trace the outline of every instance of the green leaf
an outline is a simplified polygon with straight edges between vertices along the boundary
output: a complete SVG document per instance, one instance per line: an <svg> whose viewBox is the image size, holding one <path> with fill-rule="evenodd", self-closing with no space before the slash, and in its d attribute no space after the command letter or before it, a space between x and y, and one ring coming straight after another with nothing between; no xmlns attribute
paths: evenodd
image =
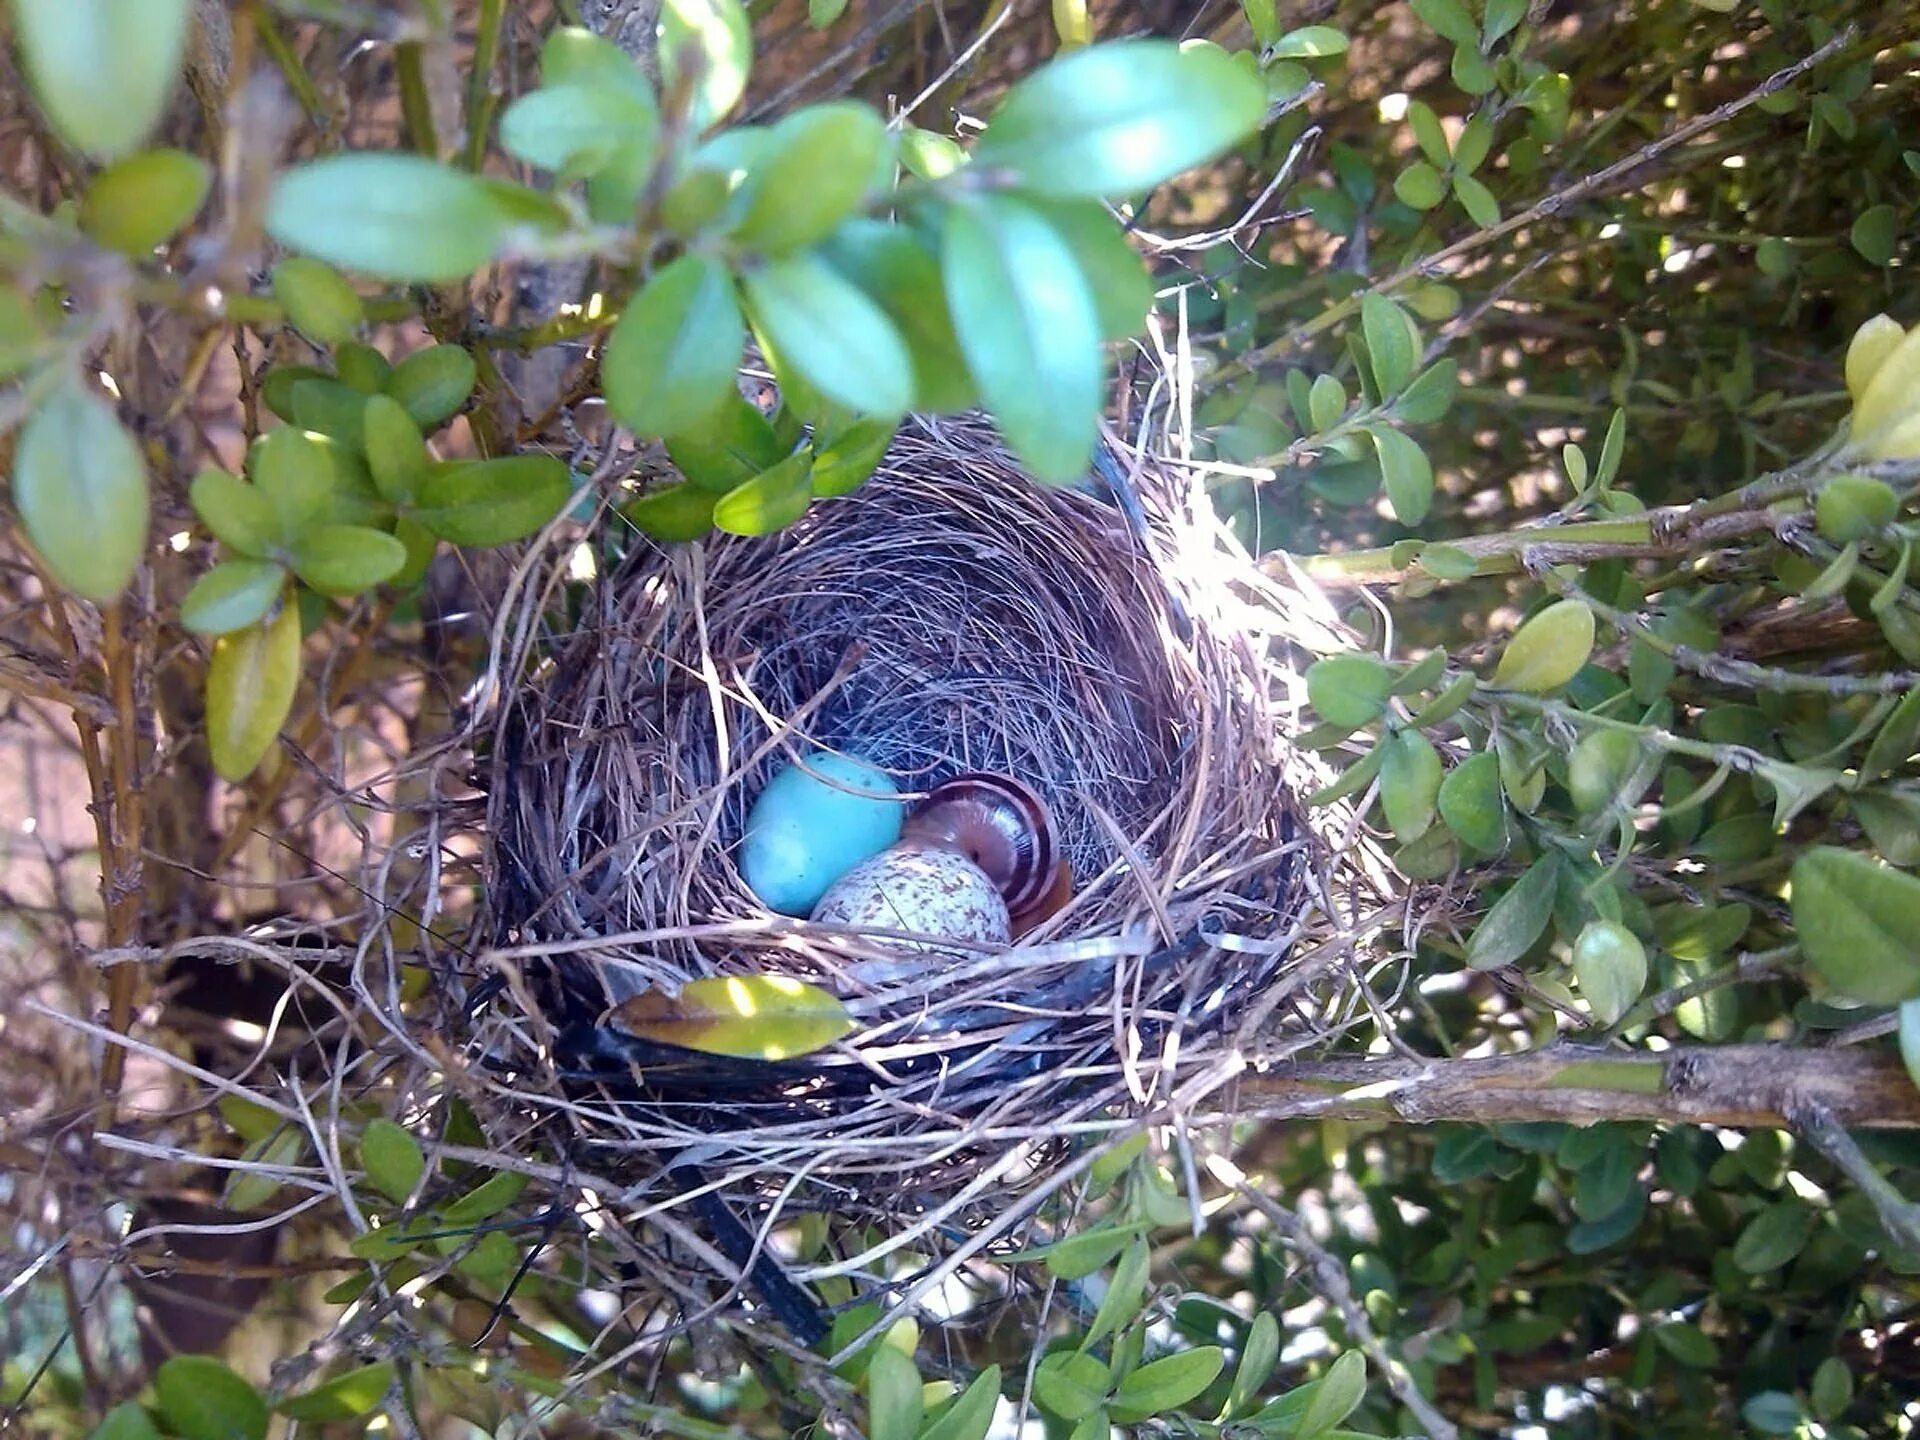
<svg viewBox="0 0 1920 1440"><path fill-rule="evenodd" d="M884 458L898 428L898 422L879 419L864 419L856 422L837 434L814 457L810 480L812 494L817 498L835 497L849 494L870 478Z"/></svg>
<svg viewBox="0 0 1920 1440"><path fill-rule="evenodd" d="M1798 1197L1789 1197L1769 1205L1757 1213L1743 1229L1733 1248L1733 1262L1745 1274L1763 1274L1784 1267L1805 1248L1817 1222L1816 1213Z"/></svg>
<svg viewBox="0 0 1920 1440"><path fill-rule="evenodd" d="M404 1203L411 1198L425 1172L426 1161L418 1141L403 1127L384 1117L378 1117L368 1122L362 1134L360 1144L361 1161L368 1177L379 1190L396 1203Z"/></svg>
<svg viewBox="0 0 1920 1440"><path fill-rule="evenodd" d="M709 977L685 983L674 997L652 989L616 1005L610 1019L618 1028L638 1037L705 1053L766 1061L788 1059L820 1050L853 1031L857 1025L839 1000L823 989L788 976L763 974Z"/></svg>
<svg viewBox="0 0 1920 1440"><path fill-rule="evenodd" d="M503 1171L494 1174L441 1210L442 1228L457 1228L475 1226L503 1212L516 1202L530 1181L528 1175L515 1171Z"/></svg>
<svg viewBox="0 0 1920 1440"><path fill-rule="evenodd" d="M10 380L30 368L40 357L46 344L46 336L33 298L17 288L0 288L0 381Z"/></svg>
<svg viewBox="0 0 1920 1440"><path fill-rule="evenodd" d="M1380 797L1383 810L1397 840L1408 844L1424 834L1434 819L1442 774L1441 761L1432 743L1417 730L1400 730L1386 740L1381 776Z"/></svg>
<svg viewBox="0 0 1920 1440"><path fill-rule="evenodd" d="M893 144L882 118L862 102L839 101L809 106L787 116L772 128L765 149L755 161L745 211L733 228L734 240L765 255L782 255L824 239L865 201Z"/></svg>
<svg viewBox="0 0 1920 1440"><path fill-rule="evenodd" d="M1472 175L1484 162L1490 152L1494 136L1494 126L1485 111L1479 111L1470 117L1462 129L1454 149L1453 163L1458 173Z"/></svg>
<svg viewBox="0 0 1920 1440"><path fill-rule="evenodd" d="M404 406L391 396L380 394L366 400L363 415L363 441L369 471L381 497L393 504L409 504L431 460L421 430Z"/></svg>
<svg viewBox="0 0 1920 1440"><path fill-rule="evenodd" d="M1125 341L1141 333L1154 300L1154 284L1144 262L1112 215L1100 203L1089 201L1034 201L1028 202L1068 244L1093 297L1102 340Z"/></svg>
<svg viewBox="0 0 1920 1440"><path fill-rule="evenodd" d="M1860 765L1860 779L1877 780L1905 767L1920 750L1920 689L1910 689L1881 726Z"/></svg>
<svg viewBox="0 0 1920 1440"><path fill-rule="evenodd" d="M1462 0L1412 0L1412 7L1418 17L1437 34L1457 45L1479 43L1479 28Z"/></svg>
<svg viewBox="0 0 1920 1440"><path fill-rule="evenodd" d="M415 519L442 539L464 546L494 546L525 538L552 520L570 502L573 487L566 465L556 457L534 452L485 460L454 462L433 467L420 483Z"/></svg>
<svg viewBox="0 0 1920 1440"><path fill-rule="evenodd" d="M1352 730L1370 723L1383 712L1393 685L1393 674L1383 663L1369 655L1345 654L1325 657L1314 662L1307 670L1306 677L1309 701L1325 722Z"/></svg>
<svg viewBox="0 0 1920 1440"><path fill-rule="evenodd" d="M1436 578L1449 581L1462 581L1473 577L1478 571L1479 563L1472 553L1460 547L1442 542L1424 545L1415 560L1420 568Z"/></svg>
<svg viewBox="0 0 1920 1440"><path fill-rule="evenodd" d="M363 152L332 155L293 169L280 177L267 207L267 230L282 244L333 264L396 281L436 282L462 280L492 262L513 222L497 194L480 177L401 152Z"/></svg>
<svg viewBox="0 0 1920 1440"><path fill-rule="evenodd" d="M1347 407L1347 398L1344 388L1336 377L1323 373L1315 378L1309 392L1309 421L1315 432L1324 432L1333 428L1344 415Z"/></svg>
<svg viewBox="0 0 1920 1440"><path fill-rule="evenodd" d="M159 122L178 81L193 8L186 0L13 0L14 27L21 58L40 107L63 140L95 159L111 159L137 147Z"/></svg>
<svg viewBox="0 0 1920 1440"><path fill-rule="evenodd" d="M1599 460L1595 469L1594 484L1601 489L1609 487L1618 475L1623 456L1626 427L1626 412L1624 408L1616 408L1610 419L1608 428L1603 440Z"/></svg>
<svg viewBox="0 0 1920 1440"><path fill-rule="evenodd" d="M1624 788L1640 767L1643 751L1639 737L1630 731L1606 730L1587 733L1575 744L1568 758L1567 785L1577 813L1583 817L1596 815L1617 805L1631 804L1639 795L1622 793Z"/></svg>
<svg viewBox="0 0 1920 1440"><path fill-rule="evenodd" d="M408 355L394 367L383 388L386 395L397 401L423 431L429 431L453 417L465 404L474 387L477 372L473 357L463 348L450 344L435 344Z"/></svg>
<svg viewBox="0 0 1920 1440"><path fill-rule="evenodd" d="M676 433L666 444L669 457L688 483L719 495L731 490L787 459L792 448L782 443L765 414L736 392L709 424Z"/></svg>
<svg viewBox="0 0 1920 1440"><path fill-rule="evenodd" d="M1379 461L1387 494L1397 519L1405 526L1416 526L1424 520L1431 509L1435 488L1431 462L1420 445L1405 433L1386 425L1373 425L1368 427Z"/></svg>
<svg viewBox="0 0 1920 1440"><path fill-rule="evenodd" d="M660 541L671 543L689 542L705 537L713 527L713 514L718 494L689 484L664 486L625 504L619 513L641 531Z"/></svg>
<svg viewBox="0 0 1920 1440"><path fill-rule="evenodd" d="M406 547L393 535L371 527L343 524L327 524L309 528L292 548L291 565L303 583L324 596L345 597L355 595L394 576L407 561Z"/></svg>
<svg viewBox="0 0 1920 1440"><path fill-rule="evenodd" d="M1513 30L1527 14L1528 0L1487 0L1484 23L1482 29L1482 44L1491 47Z"/></svg>
<svg viewBox="0 0 1920 1440"><path fill-rule="evenodd" d="M765 535L783 529L805 514L813 494L811 475L812 455L804 448L716 500L711 513L714 525L725 532L742 535Z"/></svg>
<svg viewBox="0 0 1920 1440"><path fill-rule="evenodd" d="M741 0L666 0L659 15L658 48L664 93L675 94L684 82L692 85L690 121L693 132L704 131L732 109L745 91L753 55L750 25Z"/></svg>
<svg viewBox="0 0 1920 1440"><path fill-rule="evenodd" d="M1068 242L1036 211L1012 198L996 196L950 207L945 222L942 262L948 306L972 375L1009 444L1039 480L1062 484L1086 472L1097 436L1104 383L1097 308ZM1100 52L1091 48L1057 65Z"/></svg>
<svg viewBox="0 0 1920 1440"><path fill-rule="evenodd" d="M29 539L57 581L83 598L103 603L119 595L139 568L147 543L150 488L145 464L136 442L120 424L111 405L84 387L75 376L65 376L27 420L18 435L12 482L13 500Z"/></svg>
<svg viewBox="0 0 1920 1440"><path fill-rule="evenodd" d="M1248 1328L1223 1415L1229 1418L1238 1418L1248 1410L1271 1375L1279 1360L1281 1345L1278 1323L1270 1310L1262 1309L1254 1317Z"/></svg>
<svg viewBox="0 0 1920 1440"><path fill-rule="evenodd" d="M1475 96L1487 94L1497 86L1498 77L1493 65L1481 54L1476 41L1456 47L1450 66L1450 74L1456 86L1466 94Z"/></svg>
<svg viewBox="0 0 1920 1440"><path fill-rule="evenodd" d="M1307 1408L1294 1434L1297 1440L1311 1440L1332 1431L1356 1409L1365 1398L1367 1369L1363 1355L1357 1351L1348 1351L1340 1356L1319 1381L1312 1401Z"/></svg>
<svg viewBox="0 0 1920 1440"><path fill-rule="evenodd" d="M953 140L947 136L908 125L901 132L899 138L900 159L905 168L918 178L931 181L943 179L960 169L967 161L966 152Z"/></svg>
<svg viewBox="0 0 1920 1440"><path fill-rule="evenodd" d="M742 277L746 305L757 333L764 335L785 364L791 365L824 399L868 415L899 416L913 404L913 366L905 342L884 309L817 255L801 253L757 267Z"/></svg>
<svg viewBox="0 0 1920 1440"><path fill-rule="evenodd" d="M325 447L303 430L290 426L266 432L249 450L248 467L255 486L271 507L282 543L291 544L323 518L334 487L334 467Z"/></svg>
<svg viewBox="0 0 1920 1440"><path fill-rule="evenodd" d="M809 0L808 7L809 22L815 29L825 29L837 21L845 12L849 0ZM880 1440L877 1435L873 1440Z"/></svg>
<svg viewBox="0 0 1920 1440"><path fill-rule="evenodd" d="M500 118L501 147L520 160L570 179L596 174L622 155L643 174L650 167L659 136L659 117L650 92L630 85L585 82L555 84L549 78L543 86L512 101Z"/></svg>
<svg viewBox="0 0 1920 1440"><path fill-rule="evenodd" d="M267 371L261 380L260 393L262 401L273 414L288 422L294 422L293 391L301 384L311 381L325 381L331 384L333 378L315 367L302 365L276 365Z"/></svg>
<svg viewBox="0 0 1920 1440"><path fill-rule="evenodd" d="M1525 693L1545 693L1566 684L1584 666L1595 642L1595 620L1592 611L1578 599L1563 599L1548 606L1522 624L1508 642L1497 665L1492 685Z"/></svg>
<svg viewBox="0 0 1920 1440"><path fill-rule="evenodd" d="M921 1433L919 1440L984 1440L992 1425L1002 1378L1001 1366L993 1364L981 1371L945 1412Z"/></svg>
<svg viewBox="0 0 1920 1440"><path fill-rule="evenodd" d="M180 603L180 619L183 627L196 633L218 635L245 628L261 620L283 593L287 570L276 561L238 558L225 560L197 580Z"/></svg>
<svg viewBox="0 0 1920 1440"><path fill-rule="evenodd" d="M840 226L820 249L823 257L879 305L895 326L912 356L914 406L923 410L949 412L971 408L979 398L950 315L938 258L906 227L858 217Z"/></svg>
<svg viewBox="0 0 1920 1440"><path fill-rule="evenodd" d="M1696 1325L1683 1321L1666 1321L1655 1327L1653 1335L1657 1344L1680 1363L1691 1368L1706 1369L1716 1364L1720 1354L1718 1345Z"/></svg>
<svg viewBox="0 0 1920 1440"><path fill-rule="evenodd" d="M1063 1280L1079 1280L1104 1267L1125 1250L1134 1232L1118 1227L1084 1231L1066 1237L1046 1247L1044 1254L1045 1265L1051 1273Z"/></svg>
<svg viewBox="0 0 1920 1440"><path fill-rule="evenodd" d="M1775 1390L1767 1390L1751 1396L1741 1406L1741 1417L1749 1426L1764 1435L1790 1436L1799 1433L1804 1417L1800 1402L1792 1395Z"/></svg>
<svg viewBox="0 0 1920 1440"><path fill-rule="evenodd" d="M1904 868L1920 867L1920 792L1910 786L1859 792L1852 797L1852 807L1874 849L1889 863Z"/></svg>
<svg viewBox="0 0 1920 1440"><path fill-rule="evenodd" d="M1420 356L1419 337L1411 319L1394 301L1376 291L1368 291L1361 297L1362 319L1368 354L1381 397L1389 397L1400 391L1412 377Z"/></svg>
<svg viewBox="0 0 1920 1440"><path fill-rule="evenodd" d="M1443 417L1451 407L1458 387L1457 370L1454 362L1442 359L1436 362L1420 373L1392 404L1392 413L1409 424L1430 423Z"/></svg>
<svg viewBox="0 0 1920 1440"><path fill-rule="evenodd" d="M146 1410L134 1401L126 1401L116 1406L106 1414L99 1425L92 1432L88 1440L160 1440L160 1436Z"/></svg>
<svg viewBox="0 0 1920 1440"><path fill-rule="evenodd" d="M1576 939L1571 956L1572 968L1578 984L1596 1019L1603 1025L1611 1025L1629 1010L1645 989L1648 973L1647 955L1640 939L1624 926L1612 921L1599 920L1588 923Z"/></svg>
<svg viewBox="0 0 1920 1440"><path fill-rule="evenodd" d="M274 1170L299 1164L308 1150L305 1131L289 1127L274 1130L249 1143L239 1156L243 1167L230 1171L220 1199L223 1207L240 1214L262 1209L283 1186Z"/></svg>
<svg viewBox="0 0 1920 1440"><path fill-rule="evenodd" d="M541 84L548 86L586 86L624 90L645 103L653 102L653 88L634 58L611 41L581 26L555 26L543 43L539 58Z"/></svg>
<svg viewBox="0 0 1920 1440"><path fill-rule="evenodd" d="M658 271L626 306L610 337L602 361L602 381L608 406L618 421L643 437L661 437L708 423L737 391L735 380L744 342L744 327L731 278L718 258L689 252Z"/></svg>
<svg viewBox="0 0 1920 1440"><path fill-rule="evenodd" d="M1174 1410L1197 1398L1216 1379L1224 1365L1224 1352L1217 1346L1201 1346L1150 1362L1126 1377L1115 1393L1111 1409L1112 1419L1121 1424L1134 1424L1152 1416Z"/></svg>
<svg viewBox="0 0 1920 1440"><path fill-rule="evenodd" d="M1411 208L1422 211L1430 210L1439 205L1446 192L1446 181L1434 166L1423 160L1414 162L1396 177L1393 187L1396 197Z"/></svg>
<svg viewBox="0 0 1920 1440"><path fill-rule="evenodd" d="M1878 863L1862 853L1824 846L1810 849L1795 862L1791 874L1791 912L1797 936L1810 964L1840 993L1867 1004L1894 1005L1920 996L1920 951L1913 946L1913 937L1920 933L1920 880Z"/></svg>
<svg viewBox="0 0 1920 1440"><path fill-rule="evenodd" d="M1561 868L1558 853L1550 853L1535 861L1513 884L1476 927L1467 947L1467 961L1474 969L1489 970L1512 964L1526 954L1545 930L1552 913L1553 899Z"/></svg>
<svg viewBox="0 0 1920 1440"><path fill-rule="evenodd" d="M1491 190L1481 181L1470 174L1456 172L1452 178L1453 189L1462 206L1475 224L1486 230L1499 224L1501 217L1500 207Z"/></svg>
<svg viewBox="0 0 1920 1440"><path fill-rule="evenodd" d="M1900 506L1898 494L1885 482L1873 477L1855 474L1840 474L1829 479L1815 497L1816 528L1822 537L1837 545L1868 539L1898 518Z"/></svg>
<svg viewBox="0 0 1920 1440"><path fill-rule="evenodd" d="M1131 1324L1140 1314L1144 1303L1149 1275L1150 1252L1145 1238L1137 1236L1122 1254L1089 1328L1081 1338L1079 1348L1084 1353L1099 1341Z"/></svg>
<svg viewBox="0 0 1920 1440"><path fill-rule="evenodd" d="M1041 1407L1068 1422L1078 1421L1098 1410L1106 1401L1112 1382L1108 1366L1083 1350L1062 1351L1047 1353L1034 1372L1033 1397Z"/></svg>
<svg viewBox="0 0 1920 1440"><path fill-rule="evenodd" d="M1856 218L1850 230L1850 241L1854 249L1871 264L1883 267L1889 265L1895 256L1898 237L1898 221L1895 209L1891 204L1881 203L1868 208Z"/></svg>
<svg viewBox="0 0 1920 1440"><path fill-rule="evenodd" d="M265 1401L252 1385L219 1360L207 1355L176 1355L163 1362L155 1372L153 1382L157 1406L171 1434L186 1440L263 1440L268 1428L269 1412Z"/></svg>
<svg viewBox="0 0 1920 1440"><path fill-rule="evenodd" d="M1290 59L1323 59L1346 53L1350 43L1347 35L1335 27L1324 25L1310 25L1286 33L1264 48L1262 58L1266 62Z"/></svg>
<svg viewBox="0 0 1920 1440"><path fill-rule="evenodd" d="M162 148L139 152L110 164L88 184L79 209L80 228L100 244L138 259L147 255L187 225L203 206L212 181L212 169L200 158L182 151Z"/></svg>
<svg viewBox="0 0 1920 1440"><path fill-rule="evenodd" d="M1490 751L1482 751L1453 768L1440 785L1436 803L1447 828L1464 843L1487 854L1497 854L1506 847L1507 825L1497 756Z"/></svg>
<svg viewBox="0 0 1920 1440"><path fill-rule="evenodd" d="M337 375L341 383L362 395L371 396L382 394L394 368L382 354L371 346L354 340L346 340L338 344L334 356Z"/></svg>
<svg viewBox="0 0 1920 1440"><path fill-rule="evenodd" d="M1256 132L1264 119L1267 103L1265 83L1214 46L1184 49L1166 40L1128 40L1086 47L1057 59L1017 83L998 108L974 151L974 166L1004 173L1012 184L1039 194L1076 198L1126 197L1143 192L1187 169L1211 159Z"/></svg>
<svg viewBox="0 0 1920 1440"><path fill-rule="evenodd" d="M365 396L333 378L299 379L291 388L293 423L300 430L335 439L356 452L362 447Z"/></svg>
<svg viewBox="0 0 1920 1440"><path fill-rule="evenodd" d="M196 475L190 486L190 498L193 508L210 531L227 548L241 555L263 557L278 543L278 524L271 502L256 487L224 471L210 467Z"/></svg>
<svg viewBox="0 0 1920 1440"><path fill-rule="evenodd" d="M1437 169L1443 169L1451 162L1451 148L1438 116L1424 101L1414 100L1408 106L1407 118L1412 127L1417 144L1428 162Z"/></svg>
<svg viewBox="0 0 1920 1440"><path fill-rule="evenodd" d="M874 1349L863 1383L868 1397L868 1434L869 1440L914 1440L923 1421L925 1408L922 1381L912 1359L891 1345L883 1344Z"/></svg>
<svg viewBox="0 0 1920 1440"><path fill-rule="evenodd" d="M1851 1405L1854 1393L1853 1377L1847 1362L1838 1355L1829 1356L1816 1368L1810 1386L1809 1398L1815 1415L1825 1421L1836 1421Z"/></svg>
<svg viewBox="0 0 1920 1440"><path fill-rule="evenodd" d="M297 605L283 604L275 617L247 629L222 635L215 641L206 679L206 726L213 767L221 777L237 784L254 770L274 742L292 706L300 675L301 627Z"/></svg>
<svg viewBox="0 0 1920 1440"><path fill-rule="evenodd" d="M395 1364L391 1361L380 1361L346 1371L301 1394L284 1398L276 1407L281 1414L292 1420L315 1424L335 1423L353 1420L378 1410L395 1379Z"/></svg>

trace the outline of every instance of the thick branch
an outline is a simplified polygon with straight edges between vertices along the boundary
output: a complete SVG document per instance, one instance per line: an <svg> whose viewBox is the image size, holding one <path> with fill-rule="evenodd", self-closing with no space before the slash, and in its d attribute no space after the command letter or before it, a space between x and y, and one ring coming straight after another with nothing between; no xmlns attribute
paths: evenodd
<svg viewBox="0 0 1920 1440"><path fill-rule="evenodd" d="M1746 1045L1682 1048L1658 1054L1610 1052L1568 1047L1517 1055L1461 1060L1400 1058L1283 1063L1249 1075L1239 1083L1239 1114L1275 1118L1309 1115L1413 1122L1652 1121L1789 1129L1811 1106L1847 1128L1920 1128L1920 1091L1891 1050Z"/></svg>

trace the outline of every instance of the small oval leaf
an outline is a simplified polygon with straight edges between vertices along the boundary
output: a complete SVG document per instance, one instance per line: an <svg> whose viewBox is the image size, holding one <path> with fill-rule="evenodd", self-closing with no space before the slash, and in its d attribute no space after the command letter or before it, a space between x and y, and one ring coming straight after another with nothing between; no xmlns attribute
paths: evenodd
<svg viewBox="0 0 1920 1440"><path fill-rule="evenodd" d="M206 728L214 768L221 777L237 784L253 771L275 740L292 706L300 675L301 629L298 606L285 603L273 619L217 638L206 676Z"/></svg>
<svg viewBox="0 0 1920 1440"><path fill-rule="evenodd" d="M131 580L144 554L148 534L149 488L147 470L137 444L119 422L111 405L85 388L73 377L66 377L22 426L15 454L13 497L28 537L59 583L86 599L104 603L116 597Z"/></svg>
<svg viewBox="0 0 1920 1440"><path fill-rule="evenodd" d="M384 383L384 393L399 403L422 431L429 431L453 417L466 403L476 380L476 365L471 355L459 345L438 344L417 351L400 360Z"/></svg>
<svg viewBox="0 0 1920 1440"><path fill-rule="evenodd" d="M199 578L181 602L180 617L183 627L198 634L221 635L253 625L268 613L283 592L287 571L278 562L246 558L227 559Z"/></svg>
<svg viewBox="0 0 1920 1440"><path fill-rule="evenodd" d="M661 437L708 423L737 392L734 380L744 344L744 326L731 277L717 258L689 252L659 270L627 304L613 330L603 356L601 373L607 405L618 421L642 437Z"/></svg>
<svg viewBox="0 0 1920 1440"><path fill-rule="evenodd" d="M176 1355L163 1362L155 1372L153 1382L157 1405L172 1434L183 1440L263 1440L268 1428L269 1412L265 1401L252 1385L219 1360L207 1355Z"/></svg>
<svg viewBox="0 0 1920 1440"><path fill-rule="evenodd" d="M784 975L712 976L684 984L676 997L652 990L617 1005L611 1018L620 1029L641 1038L707 1053L768 1061L792 1058L819 1050L852 1031L856 1024L838 999L820 988Z"/></svg>
<svg viewBox="0 0 1920 1440"><path fill-rule="evenodd" d="M397 1203L404 1203L410 1198L425 1172L426 1162L419 1143L409 1131L390 1119L378 1117L368 1123L362 1133L360 1144L361 1160L368 1177L387 1197Z"/></svg>
<svg viewBox="0 0 1920 1440"><path fill-rule="evenodd" d="M39 104L63 139L95 159L110 159L134 148L156 127L177 83L192 13L192 0L17 0L12 9L21 56Z"/></svg>
<svg viewBox="0 0 1920 1440"><path fill-rule="evenodd" d="M203 206L212 181L212 169L198 157L179 150L162 148L135 153L110 165L90 182L80 204L79 219L83 231L103 246L137 258L145 257L187 225Z"/></svg>
<svg viewBox="0 0 1920 1440"><path fill-rule="evenodd" d="M1595 620L1592 611L1580 600L1564 599L1554 602L1522 624L1509 641L1498 663L1492 683L1497 687L1529 693L1545 693L1567 683L1585 664L1594 646Z"/></svg>

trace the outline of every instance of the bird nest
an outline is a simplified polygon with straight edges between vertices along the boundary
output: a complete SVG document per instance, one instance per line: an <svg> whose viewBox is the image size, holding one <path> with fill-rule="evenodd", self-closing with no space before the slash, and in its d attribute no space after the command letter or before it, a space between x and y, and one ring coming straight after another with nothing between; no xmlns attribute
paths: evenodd
<svg viewBox="0 0 1920 1440"><path fill-rule="evenodd" d="M519 1095L540 1098L584 1170L632 1178L701 1177L763 1220L791 1205L878 1222L937 1211L943 1234L1005 1233L1060 1173L1064 1149L1194 1105L1232 1079L1248 1053L1307 1043L1336 1022L1356 992L1334 946L1306 953L1346 903L1351 853L1316 830L1299 797L1327 779L1317 760L1289 742L1301 727L1298 637L1328 623L1306 596L1265 578L1224 534L1200 485L1181 470L1110 450L1088 491L1043 488L1026 476L983 422L909 421L873 479L775 535L665 547L642 541L582 590L567 628L526 644L518 685L498 709L487 789L491 925L514 1004L497 1000L477 1021L476 1048ZM771 913L744 883L737 857L749 806L773 772L824 751L855 754L892 772L909 799L961 771L1002 771L1037 789L1053 810L1074 877L1071 904L1012 945L927 951L897 932L852 932ZM700 1053L636 1038L618 1027L621 1002L711 976L772 974L800 979L839 997L856 1028L827 1048L777 1062Z"/></svg>

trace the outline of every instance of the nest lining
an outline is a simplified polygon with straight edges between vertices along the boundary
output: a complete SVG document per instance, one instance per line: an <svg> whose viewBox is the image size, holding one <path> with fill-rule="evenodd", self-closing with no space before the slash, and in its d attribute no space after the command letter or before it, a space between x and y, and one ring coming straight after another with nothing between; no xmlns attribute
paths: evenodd
<svg viewBox="0 0 1920 1440"><path fill-rule="evenodd" d="M1289 745L1298 688L1270 594L1247 597L1257 572L1229 550L1200 490L1155 467L1134 468L1136 507L1032 483L982 422L908 422L873 480L776 536L662 549L643 542L590 593L580 620L503 709L489 790L495 935L535 981L519 991L556 1032L643 989L719 973L784 973L824 986L845 1000L861 1029L832 1049L774 1065L630 1044L601 1083L554 1106L576 1138L644 1165L690 1146L785 1194L800 1174L833 1205L898 1209L903 1175L923 1193L972 1192L989 1169L999 1197L1045 1176L1048 1138L1171 1087L1173 1051L1184 1075L1229 1053L1250 1006L1267 1013L1292 940L1327 903L1334 855L1305 824L1293 796L1325 777ZM1074 903L1016 946L936 959L881 932L857 935L770 915L743 885L734 858L748 805L775 769L818 748L852 752L893 771L910 794L964 769L1002 770L1035 785L1056 812L1075 876ZM533 1077L540 1028L514 1023L479 1039Z"/></svg>

